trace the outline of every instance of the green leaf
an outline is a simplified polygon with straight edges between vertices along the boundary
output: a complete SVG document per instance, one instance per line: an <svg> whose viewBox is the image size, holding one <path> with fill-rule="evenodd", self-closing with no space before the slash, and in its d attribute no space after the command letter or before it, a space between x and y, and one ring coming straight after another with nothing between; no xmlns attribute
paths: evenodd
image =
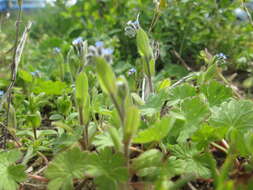
<svg viewBox="0 0 253 190"><path fill-rule="evenodd" d="M195 146L187 144L178 144L176 145L169 145L168 147L172 155L176 157L176 160L181 161L181 169L182 174L194 174L199 177L208 178L211 176L210 170L206 160L207 159L207 155L206 154L202 154Z"/></svg>
<svg viewBox="0 0 253 190"><path fill-rule="evenodd" d="M14 190L18 189L18 184L16 184L22 182L26 179L25 168L24 166L19 164L17 165L14 163L21 158L21 152L17 150L11 150L7 152L0 152L0 161L1 159L0 166L0 189L3 190Z"/></svg>
<svg viewBox="0 0 253 190"><path fill-rule="evenodd" d="M84 106L86 104L88 96L88 88L89 90L88 80L87 76L85 72L81 72L77 77L76 82L76 99L79 106Z"/></svg>
<svg viewBox="0 0 253 190"><path fill-rule="evenodd" d="M169 89L169 93L168 100L169 100L168 104L170 105L174 105L179 103L185 99L189 97L197 96L196 95L196 91L194 87L186 83L181 85L174 87L176 88Z"/></svg>
<svg viewBox="0 0 253 190"><path fill-rule="evenodd" d="M198 78L198 83L201 85L210 80L214 78L215 76L216 74L217 76L217 64L212 64L212 65L208 67L206 71L202 73L201 74Z"/></svg>
<svg viewBox="0 0 253 190"><path fill-rule="evenodd" d="M101 149L103 149L107 147L114 147L114 141L121 142L123 138L122 131L121 133L116 129L112 127L109 127L111 128L107 130L109 131L104 131L103 133L96 135L92 143L94 145L100 150ZM122 146L118 144L119 147L118 148Z"/></svg>
<svg viewBox="0 0 253 190"><path fill-rule="evenodd" d="M124 138L126 139L130 138L135 134L138 129L140 122L140 114L138 108L134 106L129 106L126 110L125 116L124 133Z"/></svg>
<svg viewBox="0 0 253 190"><path fill-rule="evenodd" d="M96 189L101 190L118 190L118 187L116 182L109 177L105 176L98 176L100 177L96 177L94 180L95 186L96 184Z"/></svg>
<svg viewBox="0 0 253 190"><path fill-rule="evenodd" d="M152 115L160 112L162 107L164 103L168 98L168 94L164 89L157 94L153 94L149 96L147 100L145 105L141 106L140 108L142 115Z"/></svg>
<svg viewBox="0 0 253 190"><path fill-rule="evenodd" d="M163 155L159 150L155 149L151 149L143 153L139 156L136 158L132 160L132 166L133 170L137 172L137 175L141 177L155 175L153 174L158 172L156 171L160 171L160 168L162 164Z"/></svg>
<svg viewBox="0 0 253 190"><path fill-rule="evenodd" d="M32 82L33 80L33 76L28 72L22 69L19 69L18 72L20 78L21 78L26 82Z"/></svg>
<svg viewBox="0 0 253 190"><path fill-rule="evenodd" d="M203 121L208 114L209 114L209 110L208 107L203 100L202 101L200 97L195 97L191 98L188 98L183 101L180 107L181 109L181 113L185 118L185 124L182 130L178 139L179 142L183 142L186 140L199 128L201 121Z"/></svg>
<svg viewBox="0 0 253 190"><path fill-rule="evenodd" d="M50 181L48 185L48 189L51 190L66 189L70 190L73 189L73 179L75 178L79 179L84 177L85 165L86 167L87 161L87 153L83 152L78 148L74 148L72 149L62 153L58 154L54 159L49 165L46 171L46 177L50 179Z"/></svg>
<svg viewBox="0 0 253 190"><path fill-rule="evenodd" d="M188 98L183 101L181 105L181 110L186 119L187 123L190 124L195 125L201 122L209 112L208 106L205 103L202 99L198 97L194 97L192 98Z"/></svg>
<svg viewBox="0 0 253 190"><path fill-rule="evenodd" d="M160 91L170 86L171 85L171 81L168 77L167 79L165 79L162 81L158 83L157 91L159 92Z"/></svg>
<svg viewBox="0 0 253 190"><path fill-rule="evenodd" d="M69 88L67 88L67 84L63 82L57 81L50 81L52 80L45 81L41 79L36 79L36 84L32 90L34 93L38 94L43 92L48 95L62 95L64 91L69 91Z"/></svg>
<svg viewBox="0 0 253 190"><path fill-rule="evenodd" d="M97 57L96 60L96 68L97 72L98 80L103 91L108 94L112 94L115 95L117 91L116 80L116 78L112 69L109 64L105 61L106 60L100 57Z"/></svg>
<svg viewBox="0 0 253 190"><path fill-rule="evenodd" d="M202 85L200 88L200 92L201 92L205 95L208 100L210 106L217 106L221 104L223 102L232 97L232 92L231 88L229 88L220 83L216 81L212 80L207 84Z"/></svg>
<svg viewBox="0 0 253 190"><path fill-rule="evenodd" d="M147 33L141 28L137 30L137 34L136 38L137 42L137 46L139 54L143 57L145 57L149 59L152 58L152 53L153 55L152 49L150 45L150 43Z"/></svg>
<svg viewBox="0 0 253 190"><path fill-rule="evenodd" d="M134 139L134 143L144 143L155 142L159 142L165 137L166 137L169 132L172 128L175 121L175 119L171 117L163 117L162 120L155 123L154 126L151 127L142 131L140 131Z"/></svg>
<svg viewBox="0 0 253 190"><path fill-rule="evenodd" d="M97 154L98 153L92 153L89 157L88 161L87 162L87 174L88 174L96 178L99 177L105 177L112 180L116 183L123 182L127 181L128 177L128 171L126 167L125 166L125 159L122 153L113 153L111 149L107 148L102 150Z"/></svg>
<svg viewBox="0 0 253 190"><path fill-rule="evenodd" d="M118 132L120 131L113 127L110 127L108 131L109 131L110 136L113 142L115 149L119 152L123 152L123 147L122 138L123 140L122 136L122 133Z"/></svg>
<svg viewBox="0 0 253 190"><path fill-rule="evenodd" d="M215 127L225 127L229 129L234 128L241 130L253 129L253 102L248 100L232 100L228 102L224 102L220 107L217 107L212 110L212 114L210 120L211 125Z"/></svg>
<svg viewBox="0 0 253 190"><path fill-rule="evenodd" d="M196 142L197 144L197 148L199 149L206 148L210 142L217 141L223 139L225 135L226 130L224 129L226 128L218 128L212 127L208 125L204 125L196 131L191 138L193 142Z"/></svg>

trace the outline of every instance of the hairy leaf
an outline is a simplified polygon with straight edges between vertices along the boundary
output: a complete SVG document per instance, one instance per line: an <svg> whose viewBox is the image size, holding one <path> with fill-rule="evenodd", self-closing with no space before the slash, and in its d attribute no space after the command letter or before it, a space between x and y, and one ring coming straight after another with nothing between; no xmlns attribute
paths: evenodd
<svg viewBox="0 0 253 190"><path fill-rule="evenodd" d="M21 158L21 152L17 150L11 150L7 152L0 152L0 190L14 190L18 189L18 184L16 184L22 182L26 179L25 168L24 166L20 164L16 165L15 162Z"/></svg>
<svg viewBox="0 0 253 190"><path fill-rule="evenodd" d="M229 88L220 83L216 81L213 80L207 84L203 85L200 87L200 91L205 95L208 100L210 106L215 106L219 105L223 102L227 100L228 98L232 97L232 92L231 88Z"/></svg>
<svg viewBox="0 0 253 190"><path fill-rule="evenodd" d="M176 160L181 161L181 170L182 174L194 174L198 176L198 177L202 177L206 178L210 177L210 170L207 164L205 159L207 159L205 154L203 154L195 147L188 144L179 144L175 145L169 145L168 147L171 152L172 155L176 157Z"/></svg>
<svg viewBox="0 0 253 190"><path fill-rule="evenodd" d="M169 94L168 98L169 102L170 105L174 105L178 103L179 103L186 98L195 96L196 95L196 91L194 87L190 85L185 83L185 84L180 85L175 87L176 88L169 89Z"/></svg>
<svg viewBox="0 0 253 190"><path fill-rule="evenodd" d="M113 153L111 149L107 148L100 150L99 154L96 153L92 153L89 157L87 164L87 173L92 176L96 178L98 181L97 182L101 181L102 182L104 181L102 180L98 180L104 177L111 180L112 181L116 184L120 182L125 182L128 178L128 172L126 167L125 166L125 160L124 156L120 153ZM104 184L99 184L101 185L103 185Z"/></svg>
<svg viewBox="0 0 253 190"><path fill-rule="evenodd" d="M210 122L213 126L217 127L236 128L242 130L252 129L253 127L253 102L248 100L230 100L232 101L222 103L220 107L216 107L216 108L212 110L212 116L211 114Z"/></svg>
<svg viewBox="0 0 253 190"><path fill-rule="evenodd" d="M87 162L87 153L83 152L78 148L74 148L72 149L67 151L59 154L54 159L49 165L46 171L46 175L50 180L48 187L49 190L66 189L70 190L73 189L73 179L76 178L80 178L84 177L85 166Z"/></svg>
<svg viewBox="0 0 253 190"><path fill-rule="evenodd" d="M173 126L175 119L171 117L165 117L160 121L159 121L156 123L151 127L142 131L140 131L134 139L134 142L137 143L142 143L157 142L161 141L164 137L166 137L169 132Z"/></svg>

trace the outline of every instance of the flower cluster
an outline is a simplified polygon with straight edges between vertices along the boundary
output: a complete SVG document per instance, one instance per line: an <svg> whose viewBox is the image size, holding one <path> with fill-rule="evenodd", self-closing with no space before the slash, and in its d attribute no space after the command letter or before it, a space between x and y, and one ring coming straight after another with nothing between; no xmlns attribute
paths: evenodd
<svg viewBox="0 0 253 190"><path fill-rule="evenodd" d="M159 42L158 42L154 40L152 40L150 44L153 51L153 56L155 60L157 60L160 54L160 46Z"/></svg>
<svg viewBox="0 0 253 190"><path fill-rule="evenodd" d="M134 74L135 72L136 74L136 69L135 68L131 68L128 72L128 74L129 76Z"/></svg>
<svg viewBox="0 0 253 190"><path fill-rule="evenodd" d="M135 37L136 33L136 32L140 27L139 18L139 14L138 14L136 19L135 21L131 21L131 20L127 22L125 29L125 35L129 36L130 37Z"/></svg>
<svg viewBox="0 0 253 190"><path fill-rule="evenodd" d="M223 61L227 60L228 57L223 53L218 53L220 54L216 54L215 57L219 60L225 60Z"/></svg>
<svg viewBox="0 0 253 190"><path fill-rule="evenodd" d="M84 57L85 57L86 47L87 49L86 45L87 47L87 42L82 39L84 38L80 37L75 38L72 42L72 44L76 51L79 56Z"/></svg>
<svg viewBox="0 0 253 190"><path fill-rule="evenodd" d="M108 63L112 63L112 55L114 51L113 49L109 48L105 48L104 43L105 42L99 41L98 41L94 44L96 45L90 45L88 48L88 52L87 57L90 58L98 56L104 57Z"/></svg>
<svg viewBox="0 0 253 190"><path fill-rule="evenodd" d="M84 41L82 37L78 37L72 41L72 45L73 45L78 55L80 56L87 61L91 61L93 57L97 57L99 56L105 58L106 61L111 64L112 62L112 57L114 50L111 48L106 48L104 42L100 41L98 41L93 45L88 46L87 41Z"/></svg>

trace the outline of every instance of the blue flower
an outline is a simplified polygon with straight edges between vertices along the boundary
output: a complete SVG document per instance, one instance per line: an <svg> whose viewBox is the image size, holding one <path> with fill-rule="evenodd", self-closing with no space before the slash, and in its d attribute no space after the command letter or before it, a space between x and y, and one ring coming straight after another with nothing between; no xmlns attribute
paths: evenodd
<svg viewBox="0 0 253 190"><path fill-rule="evenodd" d="M83 37L79 37L75 38L72 42L73 45L75 46L79 45L83 43Z"/></svg>
<svg viewBox="0 0 253 190"><path fill-rule="evenodd" d="M62 50L58 47L54 47L53 50L55 54L59 54L61 51Z"/></svg>
<svg viewBox="0 0 253 190"><path fill-rule="evenodd" d="M216 54L216 57L219 59L226 60L228 57L223 53L218 53L220 54Z"/></svg>
<svg viewBox="0 0 253 190"><path fill-rule="evenodd" d="M109 48L104 48L106 49L102 49L102 55L113 55L111 54L115 51L113 49Z"/></svg>
<svg viewBox="0 0 253 190"><path fill-rule="evenodd" d="M136 35L136 31L140 28L139 18L139 14L138 14L136 19L135 21L131 21L131 20L127 22L125 29L125 35L129 36L130 37L134 37Z"/></svg>
<svg viewBox="0 0 253 190"><path fill-rule="evenodd" d="M128 75L132 75L132 74L136 73L136 69L134 68L132 68L128 71Z"/></svg>
<svg viewBox="0 0 253 190"><path fill-rule="evenodd" d="M30 73L34 76L40 76L40 71L38 70L35 71Z"/></svg>
<svg viewBox="0 0 253 190"><path fill-rule="evenodd" d="M96 47L98 48L102 48L104 46L104 42L100 41L97 41L95 44Z"/></svg>
<svg viewBox="0 0 253 190"><path fill-rule="evenodd" d="M234 13L237 19L241 21L247 21L248 19L248 17L247 12L240 8L236 8L234 11Z"/></svg>

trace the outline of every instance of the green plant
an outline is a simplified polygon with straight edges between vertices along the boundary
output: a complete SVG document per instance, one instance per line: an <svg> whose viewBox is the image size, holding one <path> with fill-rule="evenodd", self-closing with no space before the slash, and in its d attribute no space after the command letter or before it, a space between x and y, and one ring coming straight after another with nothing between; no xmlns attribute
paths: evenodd
<svg viewBox="0 0 253 190"><path fill-rule="evenodd" d="M0 116L0 125L7 133L7 142L0 154L0 190L27 188L35 185L54 190L63 189L68 190L86 188L115 190L122 189L154 189L158 190L195 188L199 184L205 189L229 190L250 189L253 181L247 178L246 183L242 184L241 174L252 177L252 145L253 141L252 132L253 102L242 97L242 92L238 91L224 73L230 61L223 53L213 55L207 50L198 52L210 43L208 38L212 35L216 36L218 29L214 34L201 33L196 39L192 32L201 31L206 24L201 25L203 15L209 9L213 14L207 24L211 31L218 26L208 24L215 22L214 18L225 22L223 15L227 15L231 7L224 7L223 14L218 14L216 3L209 1L204 2L187 0L180 3L176 1L169 1L174 7L166 7L166 1L157 1L153 12L144 11L135 21L129 21L125 31L134 39L119 35L120 43L115 39L110 40L114 33L105 34L105 42L97 41L98 36L84 40L79 35L89 37L92 32L110 31L123 21L113 18L120 14L121 8L128 8L129 14L136 13L131 8L137 5L144 9L150 6L143 1L105 1L88 3L81 1L75 6L67 9L61 1L57 2L60 9L61 17L56 19L72 23L64 27L67 34L60 33L54 28L49 31L50 36L42 37L38 52L30 49L32 58L26 58L25 54L17 75L8 114L8 122L5 123L5 114ZM161 53L161 58L157 57L157 48L152 41L157 38L161 40L163 52L172 49L185 59L192 53L193 57L199 55L198 60L203 62L203 67L197 71L170 64L159 72L159 63L165 61L170 55ZM99 27L93 30L92 22L87 19L87 31L82 32L80 22L74 22L72 16L76 18L86 17L94 10L93 18L105 18L105 23L112 22L112 26ZM162 35L164 30L173 26L183 32L183 36L179 35L163 41L170 34ZM163 17L168 10L175 14L168 17L178 17L169 24ZM37 55L43 58L36 66L29 63ZM43 62L49 60L48 55L58 56L49 64L44 65ZM55 47L61 47L57 54L50 52ZM151 13L153 13L153 19L148 23ZM124 45L130 49L122 52ZM215 51L220 49L214 44ZM33 33L33 41L37 36ZM188 24L189 17L193 20ZM186 43L191 38L192 42ZM122 43L127 39L128 43ZM79 9L88 10L83 12Z"/></svg>

